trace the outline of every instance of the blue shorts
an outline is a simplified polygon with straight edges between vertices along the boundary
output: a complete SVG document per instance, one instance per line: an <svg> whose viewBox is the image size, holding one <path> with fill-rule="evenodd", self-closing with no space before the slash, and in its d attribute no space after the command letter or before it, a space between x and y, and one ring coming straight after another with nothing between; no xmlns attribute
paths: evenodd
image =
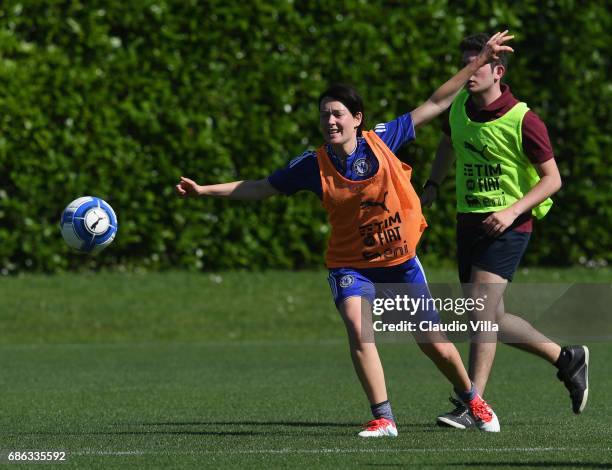
<svg viewBox="0 0 612 470"><path fill-rule="evenodd" d="M416 297L431 298L424 271L420 262L416 256L414 258L395 266L379 268L366 268L362 269L352 268L335 268L329 269L328 280L336 307L347 298L355 296L365 298L372 304L377 296L391 297L398 293L405 294L407 286L410 295ZM440 318L437 310L421 311L418 319L439 322ZM405 287L399 292L394 292L391 286L379 286L378 292L375 284L400 284ZM380 291L380 287L384 287L384 291Z"/></svg>

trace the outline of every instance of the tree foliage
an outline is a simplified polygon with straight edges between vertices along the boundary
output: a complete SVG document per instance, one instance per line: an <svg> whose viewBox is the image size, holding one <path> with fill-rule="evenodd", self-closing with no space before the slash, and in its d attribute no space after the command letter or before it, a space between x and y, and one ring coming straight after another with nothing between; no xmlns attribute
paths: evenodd
<svg viewBox="0 0 612 470"><path fill-rule="evenodd" d="M332 81L355 84L365 99L368 125L389 120L416 107L459 68L458 42L468 33L508 28L517 35L507 80L516 96L526 101L547 123L565 184L546 223L538 224L527 262L542 264L598 263L610 260L612 170L605 160L611 152L610 108L612 87L609 81L612 17L604 2L524 1L505 5L477 0L458 2L435 0L421 2L348 0L332 2L264 0L241 2L183 0L91 1L4 1L0 8L0 269L4 274L23 270L56 271L85 266L214 269L232 267L320 267L328 233L325 214L315 195L301 194L254 203L213 200L182 201L173 196L173 186L181 173L204 183L265 177L306 149L319 146L317 96ZM62 208L75 197L89 194L105 198L116 210L121 228L114 246L98 258L83 258L67 251L56 228ZM420 249L431 262L452 259L454 252L454 198L451 177L440 202L427 213L430 225ZM414 167L413 184L418 187L425 181L440 133L438 121L419 131L416 141L398 155Z"/></svg>

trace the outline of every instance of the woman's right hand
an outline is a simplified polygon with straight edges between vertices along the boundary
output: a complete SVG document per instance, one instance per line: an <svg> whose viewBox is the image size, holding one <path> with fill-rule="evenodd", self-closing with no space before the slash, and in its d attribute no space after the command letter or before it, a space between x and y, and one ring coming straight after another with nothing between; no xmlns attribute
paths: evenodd
<svg viewBox="0 0 612 470"><path fill-rule="evenodd" d="M175 191L178 196L183 198L190 197L199 197L201 194L201 186L194 181L188 178L181 176L179 183L175 187Z"/></svg>

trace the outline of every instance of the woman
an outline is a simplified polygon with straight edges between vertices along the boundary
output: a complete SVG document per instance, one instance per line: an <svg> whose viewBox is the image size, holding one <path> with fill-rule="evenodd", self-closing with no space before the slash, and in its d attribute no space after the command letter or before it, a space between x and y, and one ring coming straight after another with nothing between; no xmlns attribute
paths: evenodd
<svg viewBox="0 0 612 470"><path fill-rule="evenodd" d="M411 169L396 158L393 151L414 138L414 128L426 123L445 111L471 75L483 65L497 59L500 52L513 52L504 43L513 38L504 31L493 36L476 58L436 91L427 101L412 111L388 123L377 125L374 131L363 132L364 112L362 100L352 88L342 85L332 86L319 97L320 127L325 143L315 152L307 151L266 179L202 186L182 176L175 189L180 197L197 197L206 196L248 200L262 199L281 193L288 195L304 189L316 192L328 212L331 230L326 259L333 298L347 329L351 355L355 369L370 404L373 418L358 435L364 437L397 436L397 428L387 395L382 365L367 322L362 324L362 318L369 318L375 294L374 283L413 283L425 285L426 279L415 252L416 246L426 225L417 196L410 183ZM457 349L440 334L423 332L418 338L419 346L451 383L459 399L464 403L480 430L499 432L499 424L494 412L479 395L470 381ZM420 313L421 317L436 322L440 321L437 312Z"/></svg>

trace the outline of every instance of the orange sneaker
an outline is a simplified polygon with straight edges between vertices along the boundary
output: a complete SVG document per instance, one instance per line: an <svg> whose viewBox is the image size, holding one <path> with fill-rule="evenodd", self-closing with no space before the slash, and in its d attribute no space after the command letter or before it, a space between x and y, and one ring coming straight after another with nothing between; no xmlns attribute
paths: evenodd
<svg viewBox="0 0 612 470"><path fill-rule="evenodd" d="M388 419L384 418L378 418L370 421L364 425L364 430L357 434L361 437L397 437L398 435L397 428L394 422Z"/></svg>
<svg viewBox="0 0 612 470"><path fill-rule="evenodd" d="M500 432L500 425L497 416L485 400L480 397L477 393L476 396L470 401L464 403L474 420L476 425L480 430L488 432Z"/></svg>

